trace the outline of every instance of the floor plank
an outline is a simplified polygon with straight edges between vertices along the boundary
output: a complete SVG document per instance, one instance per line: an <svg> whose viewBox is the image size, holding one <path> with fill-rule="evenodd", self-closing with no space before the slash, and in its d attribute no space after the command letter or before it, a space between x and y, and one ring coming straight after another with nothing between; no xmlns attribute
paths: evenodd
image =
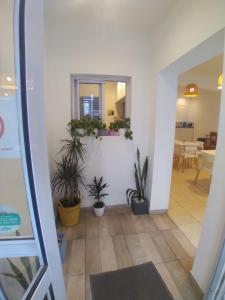
<svg viewBox="0 0 225 300"><path fill-rule="evenodd" d="M72 235L73 237L73 239L85 239L86 237L86 217L81 217L79 223L74 227L74 231Z"/></svg>
<svg viewBox="0 0 225 300"><path fill-rule="evenodd" d="M103 216L99 218L99 237L111 236L110 235L110 233L108 221L108 216Z"/></svg>
<svg viewBox="0 0 225 300"><path fill-rule="evenodd" d="M145 255L145 253L141 245L139 238L137 234L131 234L125 236L129 251L133 264L136 265L144 263L148 261Z"/></svg>
<svg viewBox="0 0 225 300"><path fill-rule="evenodd" d="M69 265L69 276L74 275L84 275L85 273L85 240L83 239L77 239L72 242L72 246L70 254Z"/></svg>
<svg viewBox="0 0 225 300"><path fill-rule="evenodd" d="M162 259L158 251L149 234L150 233L141 233L139 234L138 235L139 239L142 247L144 251L145 256L148 261L152 261L154 263L158 263L162 262Z"/></svg>
<svg viewBox="0 0 225 300"><path fill-rule="evenodd" d="M154 243L155 243L157 249L159 253L162 258L163 262L166 262L171 261L176 259L176 257L174 253L171 249L160 231L154 231L156 232L151 232L150 234Z"/></svg>
<svg viewBox="0 0 225 300"><path fill-rule="evenodd" d="M152 214L152 216L151 216L157 228L160 230L172 229L176 227L176 226L168 216L167 214Z"/></svg>
<svg viewBox="0 0 225 300"><path fill-rule="evenodd" d="M94 216L89 216L91 217L87 217L86 224L86 235L87 239L90 238L98 238L99 236L99 220L98 218Z"/></svg>
<svg viewBox="0 0 225 300"><path fill-rule="evenodd" d="M86 240L86 275L92 274L96 274L101 272L102 268L101 267L100 248L100 243L98 238L90 238Z"/></svg>
<svg viewBox="0 0 225 300"><path fill-rule="evenodd" d="M124 236L120 235L119 237L118 235L113 237L113 242L118 268L125 268L133 265L132 264L131 258L129 253L127 244L125 240Z"/></svg>
<svg viewBox="0 0 225 300"><path fill-rule="evenodd" d="M121 226L120 221L117 215L107 215L107 219L109 228L109 232L111 236L121 235L123 234Z"/></svg>
<svg viewBox="0 0 225 300"><path fill-rule="evenodd" d="M107 236L109 237L104 237L100 238L100 254L101 258L102 272L105 272L115 270L117 269L117 263L114 249L113 244L112 237L111 237Z"/></svg>
<svg viewBox="0 0 225 300"><path fill-rule="evenodd" d="M189 258L189 256L185 249L184 248L172 233L170 230L165 230L167 231L163 231L162 235L163 233L164 238L167 242L170 247L174 253L177 259L182 259Z"/></svg>
<svg viewBox="0 0 225 300"><path fill-rule="evenodd" d="M179 261L173 261L165 264L167 268L174 280L177 286L177 287L185 300L194 300L201 299L201 294L200 296L194 285L191 281L186 273L183 268Z"/></svg>
<svg viewBox="0 0 225 300"><path fill-rule="evenodd" d="M122 231L124 235L129 234L135 234L136 232L135 225L133 221L132 220L132 215L130 214L123 214L119 215L119 218L122 229Z"/></svg>
<svg viewBox="0 0 225 300"><path fill-rule="evenodd" d="M68 279L67 288L67 292L68 300L85 300L85 276L83 275L77 275L75 276L69 276Z"/></svg>
<svg viewBox="0 0 225 300"><path fill-rule="evenodd" d="M175 300L182 300L184 299L178 289L173 279L165 265L162 263L158 264L155 264L156 267L158 271L168 288Z"/></svg>
<svg viewBox="0 0 225 300"><path fill-rule="evenodd" d="M190 257L194 257L195 255L196 249L187 237L177 228L174 229L170 231L172 232L172 233L180 243L183 247Z"/></svg>

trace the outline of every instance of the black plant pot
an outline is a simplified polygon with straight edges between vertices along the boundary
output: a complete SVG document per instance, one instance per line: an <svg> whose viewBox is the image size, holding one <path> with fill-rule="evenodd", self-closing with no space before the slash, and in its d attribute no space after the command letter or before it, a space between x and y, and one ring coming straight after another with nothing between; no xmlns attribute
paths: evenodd
<svg viewBox="0 0 225 300"><path fill-rule="evenodd" d="M131 202L131 208L134 214L136 215L149 214L149 202L150 201L146 200L142 202L137 202L133 200Z"/></svg>

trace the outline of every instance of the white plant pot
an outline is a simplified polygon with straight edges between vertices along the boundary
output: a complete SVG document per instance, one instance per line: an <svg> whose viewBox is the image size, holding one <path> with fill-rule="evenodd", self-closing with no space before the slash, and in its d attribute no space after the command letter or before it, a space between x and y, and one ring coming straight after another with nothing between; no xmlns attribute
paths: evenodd
<svg viewBox="0 0 225 300"><path fill-rule="evenodd" d="M97 217L103 216L104 214L105 206L101 208L97 208L93 207L94 212Z"/></svg>

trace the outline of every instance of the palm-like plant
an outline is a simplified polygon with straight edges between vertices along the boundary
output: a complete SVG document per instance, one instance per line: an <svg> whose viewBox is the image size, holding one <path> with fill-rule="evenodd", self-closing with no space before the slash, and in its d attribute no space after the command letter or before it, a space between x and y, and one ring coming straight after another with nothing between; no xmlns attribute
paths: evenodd
<svg viewBox="0 0 225 300"><path fill-rule="evenodd" d="M83 169L75 159L71 159L71 156L63 155L60 162L56 162L56 169L52 181L53 191L57 191L61 198L60 202L62 203L63 207L71 207L76 205L80 203L80 186L86 187L85 186L83 175Z"/></svg>
<svg viewBox="0 0 225 300"><path fill-rule="evenodd" d="M69 135L70 133L71 139L62 139L63 145L60 150L59 153L64 152L68 160L69 161L76 162L76 164L79 160L84 161L84 156L86 152L86 148L85 144L82 143L80 139L80 135L78 131L71 128L69 129L68 130Z"/></svg>
<svg viewBox="0 0 225 300"><path fill-rule="evenodd" d="M135 181L136 189L130 189L132 188L127 189L126 193L127 199L128 204L135 199L136 199L140 202L143 201L147 201L147 199L145 195L146 186L147 184L148 164L148 157L146 157L142 170L141 171L140 152L138 148L137 151L137 163L134 163L134 167L135 171L134 176L135 174Z"/></svg>
<svg viewBox="0 0 225 300"><path fill-rule="evenodd" d="M105 183L103 183L103 177L100 177L99 181L95 176L93 180L93 184L89 184L89 195L93 197L94 197L95 200L97 200L95 204L94 205L95 208L100 208L104 207L104 202L102 201L102 197L103 198L109 194L103 192L104 189L108 187L109 186Z"/></svg>

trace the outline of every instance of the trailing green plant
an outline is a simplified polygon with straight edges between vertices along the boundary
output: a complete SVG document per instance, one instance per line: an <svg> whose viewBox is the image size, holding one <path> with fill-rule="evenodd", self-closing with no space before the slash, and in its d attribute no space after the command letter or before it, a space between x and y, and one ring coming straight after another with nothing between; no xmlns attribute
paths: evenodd
<svg viewBox="0 0 225 300"><path fill-rule="evenodd" d="M101 199L108 195L108 193L104 193L103 190L110 186L105 183L103 183L103 176L98 179L97 180L96 175L93 180L93 184L90 184L88 185L89 189L89 195L93 197L96 201L97 200L95 204L94 205L95 208L100 208L104 207L104 203Z"/></svg>
<svg viewBox="0 0 225 300"><path fill-rule="evenodd" d="M130 189L132 188L127 189L126 194L127 199L127 203L130 204L130 202L136 199L140 202L143 201L148 201L145 194L146 187L147 183L148 167L148 157L146 157L144 162L142 170L141 171L140 152L138 148L137 150L137 161L138 162L134 163L134 169L135 181L136 189Z"/></svg>
<svg viewBox="0 0 225 300"><path fill-rule="evenodd" d="M64 154L61 159L61 161L56 162L56 169L53 177L52 182L53 191L57 191L60 196L60 201L64 207L71 207L76 205L80 203L80 188L81 186L85 187L83 172L83 168L75 159L71 159L70 156Z"/></svg>
<svg viewBox="0 0 225 300"><path fill-rule="evenodd" d="M73 133L76 132L76 133L79 137L90 136L94 136L95 138L99 138L101 135L101 131L105 129L106 129L106 124L102 122L102 120L98 118L97 118L84 117L79 120L75 119L71 120L68 124L70 128L70 129ZM83 132L81 130L82 128Z"/></svg>
<svg viewBox="0 0 225 300"><path fill-rule="evenodd" d="M110 123L109 128L111 130L119 131L117 130L121 129L125 129L125 133L124 135L126 139L128 139L132 140L133 138L133 133L130 127L130 118L115 118L113 122Z"/></svg>

